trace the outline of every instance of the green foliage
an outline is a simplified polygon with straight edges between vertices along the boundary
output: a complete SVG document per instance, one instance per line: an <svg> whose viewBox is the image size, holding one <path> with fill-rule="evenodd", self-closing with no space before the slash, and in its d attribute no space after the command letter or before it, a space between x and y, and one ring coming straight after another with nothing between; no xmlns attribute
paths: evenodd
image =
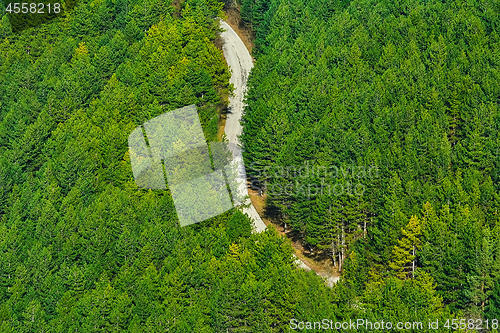
<svg viewBox="0 0 500 333"><path fill-rule="evenodd" d="M289 330L290 320L357 319L428 322L462 315L495 318L499 309L500 236L498 218L498 172L499 8L495 2L484 4L433 1L396 3L361 0L350 2L320 0L309 2L299 0L241 1L244 18L252 24L257 34L258 63L250 76L243 139L249 173L267 188L268 202L308 244L327 253L345 275L332 289L312 272L297 271L290 242L273 230L251 235L251 221L236 208L199 224L179 228L172 198L167 191L137 189L132 176L126 140L131 131L145 121L175 108L196 103L207 140L216 140L219 113L231 88L222 51L215 46L223 3L209 0L188 0L172 3L154 0L82 1L62 17L16 33L5 16L0 20L0 277L0 332L281 332ZM292 193L271 191L293 187Z"/></svg>
<svg viewBox="0 0 500 333"><path fill-rule="evenodd" d="M185 1L181 19L172 15L173 9L164 2L146 1L115 4L107 1L82 2L63 19L12 35L3 18L0 69L0 172L2 176L0 194L0 332L132 331L212 332L220 325L232 329L243 325L241 319L219 322L216 311L225 317L237 305L258 327L271 326L279 316L284 323L290 313L281 309L282 291L268 282L272 275L278 282L283 267L287 267L288 280L294 276L290 246L275 234L251 236L251 220L236 209L201 224L179 229L172 199L166 191L139 190L134 183L128 156L127 138L131 131L144 121L175 108L194 103L198 106L203 127L209 139L216 138L218 113L224 103L220 96L229 93L229 73L220 50L213 44L218 32L219 2ZM253 315L242 301L252 295L252 308L261 309ZM226 270L222 272L209 270L214 261ZM231 243L239 244L238 255L228 250ZM238 291L233 300L227 298L228 290ZM272 303L274 310L266 316L261 316ZM220 299L226 306L220 308L214 301ZM235 267L247 267L242 275ZM290 289L293 283L280 283ZM262 248L252 246L260 241Z"/></svg>
<svg viewBox="0 0 500 333"><path fill-rule="evenodd" d="M213 45L219 31L218 19L222 3L210 1L182 1L179 12L163 1L96 1L80 3L63 18L17 33L6 33L0 44L0 290L0 332L7 332L221 332L279 332L287 330L291 317L350 316L357 312L343 305L351 294L347 288L329 289L319 276L297 270L290 243L273 230L253 235L251 220L236 208L202 223L182 228L178 226L174 205L168 191L138 189L133 179L128 153L127 139L132 130L145 121L170 110L196 103L207 140L216 138L219 112L224 106L223 96L230 94L229 73L220 50ZM332 220L359 215L335 213ZM352 207L362 204L355 199L345 203Z"/></svg>
<svg viewBox="0 0 500 333"><path fill-rule="evenodd" d="M7 15L3 15L0 21L0 39L3 39L11 35L12 33L12 29L10 21Z"/></svg>
<svg viewBox="0 0 500 333"><path fill-rule="evenodd" d="M310 246L329 255L340 272L345 265L345 282L359 296L368 284L387 285L385 279L396 274L399 278L412 280L418 270L430 275L435 284L435 289L447 310L477 318L484 316L489 303L494 303L495 285L500 259L498 252L499 164L499 83L500 9L498 2L486 3L461 1L408 1L398 2L359 0L349 2L288 0L256 1L241 0L242 16L256 31L257 62L248 80L247 106L243 119L244 158L254 182L267 191L267 205ZM412 284L391 278L392 284ZM287 170L307 170L302 173L286 173Z"/></svg>
<svg viewBox="0 0 500 333"><path fill-rule="evenodd" d="M414 277L416 253L421 245L420 234L421 236L421 223L416 216L412 216L407 226L402 229L403 236L394 247L392 254L392 260L389 264L389 267L396 272L396 276L403 279L407 277L410 271L411 273L411 277ZM411 267L407 267L410 265L411 263Z"/></svg>

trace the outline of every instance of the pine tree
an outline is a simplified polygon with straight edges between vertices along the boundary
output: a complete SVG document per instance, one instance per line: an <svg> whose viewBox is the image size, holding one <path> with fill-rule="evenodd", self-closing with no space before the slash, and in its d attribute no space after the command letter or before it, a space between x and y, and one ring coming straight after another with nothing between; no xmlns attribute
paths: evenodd
<svg viewBox="0 0 500 333"><path fill-rule="evenodd" d="M403 237L399 240L397 245L393 249L391 262L389 263L389 267L395 272L397 277L401 279L406 279L410 274L413 279L415 275L417 251L421 246L421 222L414 214L410 219L408 225L404 228L402 230Z"/></svg>
<svg viewBox="0 0 500 333"><path fill-rule="evenodd" d="M8 15L3 15L0 21L0 40L2 40L12 34L12 29Z"/></svg>
<svg viewBox="0 0 500 333"><path fill-rule="evenodd" d="M488 304L486 307L485 314L487 318L492 319L496 319L500 317L500 279L499 279L495 281L494 285L494 289L493 289L489 299Z"/></svg>

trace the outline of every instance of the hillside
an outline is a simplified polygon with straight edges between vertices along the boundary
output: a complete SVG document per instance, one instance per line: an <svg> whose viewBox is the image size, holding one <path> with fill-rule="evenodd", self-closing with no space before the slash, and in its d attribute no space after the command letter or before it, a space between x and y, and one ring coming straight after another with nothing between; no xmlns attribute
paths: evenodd
<svg viewBox="0 0 500 333"><path fill-rule="evenodd" d="M280 223L288 225L306 248L328 257L335 267L346 274L359 296L389 279L409 281L421 275L431 278L447 309L476 318L494 318L498 314L500 278L499 168L500 122L500 3L472 1L406 1L398 2L363 0L351 1L257 1L241 0L242 16L256 33L257 62L250 76L244 125L245 162L254 187L265 191L267 211Z"/></svg>
<svg viewBox="0 0 500 333"><path fill-rule="evenodd" d="M256 64L249 77L243 138L247 172L266 193L268 206L310 246L342 263L342 279L330 289L315 273L297 269L290 241L271 228L252 234L252 222L238 207L197 224L180 227L170 190L139 189L133 177L127 139L132 131L147 121L172 110L195 104L207 142L215 141L232 92L231 71L224 59L219 17L224 17L224 3L212 0L89 0L70 5L62 15L14 29L1 3L0 34L0 332L178 332L289 332L303 326L311 332L355 320L398 323L440 321L455 318L497 318L500 306L498 197L498 60L498 3L476 4L426 2L398 5L365 1L349 3L285 1L242 1L242 17L256 32L255 48ZM312 195L310 184L322 183L321 173L336 171L345 186L362 176L363 194ZM291 179L302 182L299 194L273 193L271 189L286 185ZM334 186L338 180L330 176L325 185ZM357 330L368 333L374 329L361 325ZM417 324L407 332L422 331ZM435 332L450 332L441 325Z"/></svg>

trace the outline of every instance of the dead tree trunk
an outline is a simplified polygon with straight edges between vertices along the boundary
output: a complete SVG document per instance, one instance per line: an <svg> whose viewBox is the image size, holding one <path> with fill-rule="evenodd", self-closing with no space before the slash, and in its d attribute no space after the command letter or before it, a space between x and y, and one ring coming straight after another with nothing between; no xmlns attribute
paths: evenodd
<svg viewBox="0 0 500 333"><path fill-rule="evenodd" d="M338 252L338 262L339 260L338 267L339 267L338 269L339 273L341 272L342 268L342 250L341 248ZM341 244L340 235L340 234L337 235L338 243L339 244Z"/></svg>
<svg viewBox="0 0 500 333"><path fill-rule="evenodd" d="M332 255L333 265L335 268L336 264L336 255L335 242L333 238L332 237L331 247Z"/></svg>
<svg viewBox="0 0 500 333"><path fill-rule="evenodd" d="M342 271L343 262L345 258L345 233L344 226L344 222L342 219L341 230L342 234L341 235L341 257L342 261L339 266L340 268L339 272L343 272Z"/></svg>
<svg viewBox="0 0 500 333"><path fill-rule="evenodd" d="M414 278L415 266L415 262L416 256L415 258L416 253L415 246L413 246L413 250L412 252L414 259L413 257L412 264L412 278Z"/></svg>

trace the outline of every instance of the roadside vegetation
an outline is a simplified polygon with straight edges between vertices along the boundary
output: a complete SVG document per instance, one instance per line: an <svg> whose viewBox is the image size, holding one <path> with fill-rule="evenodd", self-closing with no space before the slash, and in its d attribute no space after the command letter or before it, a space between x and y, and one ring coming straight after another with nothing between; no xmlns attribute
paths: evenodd
<svg viewBox="0 0 500 333"><path fill-rule="evenodd" d="M294 230L303 234L305 243L328 252L342 264L343 280L329 289L318 275L295 268L290 242L273 230L252 235L250 220L235 209L204 222L180 228L169 191L137 189L128 158L127 139L132 130L149 119L185 105L196 104L207 140L216 141L218 122L232 88L220 45L218 17L223 16L223 3L211 0L184 0L169 2L154 0L80 1L62 16L39 25L14 32L6 15L0 18L0 332L16 332L289 332L291 321L351 320L428 322L466 315L481 318L499 318L500 288L498 277L499 242L497 169L499 76L498 3L474 4L413 3L405 5L359 1L348 4L290 1L242 2L242 14L256 32L257 64L251 76L244 136L247 165L257 169L301 166L307 161L321 165L378 167L378 177L371 177L362 196L275 196L269 193L272 179L258 179L261 185L268 181L269 207L275 207Z"/></svg>

